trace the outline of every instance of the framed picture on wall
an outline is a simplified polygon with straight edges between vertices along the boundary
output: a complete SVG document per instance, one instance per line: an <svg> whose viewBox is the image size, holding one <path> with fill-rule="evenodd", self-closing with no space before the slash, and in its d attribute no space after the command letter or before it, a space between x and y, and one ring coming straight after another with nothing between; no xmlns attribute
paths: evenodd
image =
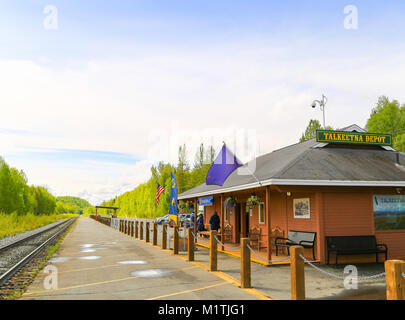
<svg viewBox="0 0 405 320"><path fill-rule="evenodd" d="M309 219L310 217L310 199L308 198L304 198L300 199L294 199L293 202L294 218Z"/></svg>

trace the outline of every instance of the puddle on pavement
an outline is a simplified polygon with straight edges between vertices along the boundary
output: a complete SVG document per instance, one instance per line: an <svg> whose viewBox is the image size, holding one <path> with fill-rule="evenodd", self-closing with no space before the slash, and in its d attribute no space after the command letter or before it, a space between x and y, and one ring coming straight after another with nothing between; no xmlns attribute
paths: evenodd
<svg viewBox="0 0 405 320"><path fill-rule="evenodd" d="M96 244L84 244L80 245L82 248L90 248L94 246Z"/></svg>
<svg viewBox="0 0 405 320"><path fill-rule="evenodd" d="M131 274L130 275L135 277L150 278L156 278L168 276L172 274L173 273L172 269L151 269L147 270L143 270L131 272Z"/></svg>
<svg viewBox="0 0 405 320"><path fill-rule="evenodd" d="M113 241L109 242L105 242L102 244L109 245L115 245L119 242Z"/></svg>
<svg viewBox="0 0 405 320"><path fill-rule="evenodd" d="M55 258L50 258L52 259L48 260L48 262L55 263L65 262L70 260L73 258L67 257L53 257Z"/></svg>
<svg viewBox="0 0 405 320"><path fill-rule="evenodd" d="M82 260L96 260L102 258L99 256L85 256L83 257L78 257L75 259Z"/></svg>
<svg viewBox="0 0 405 320"><path fill-rule="evenodd" d="M121 264L136 265L140 265L147 264L147 261L139 260L128 260L126 261L120 261L116 263Z"/></svg>
<svg viewBox="0 0 405 320"><path fill-rule="evenodd" d="M88 248L80 250L80 252L85 253L97 252L96 251L96 249L89 249L91 248L87 249Z"/></svg>
<svg viewBox="0 0 405 320"><path fill-rule="evenodd" d="M85 248L80 251L81 252L96 252L98 250L107 250L107 248Z"/></svg>

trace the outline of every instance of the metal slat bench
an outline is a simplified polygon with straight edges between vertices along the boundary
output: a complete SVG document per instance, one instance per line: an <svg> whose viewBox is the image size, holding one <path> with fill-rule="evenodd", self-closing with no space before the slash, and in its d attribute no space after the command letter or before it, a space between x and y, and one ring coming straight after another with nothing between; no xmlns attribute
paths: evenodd
<svg viewBox="0 0 405 320"><path fill-rule="evenodd" d="M327 262L329 265L330 257L331 252L336 254L336 265L338 261L338 255L346 255L369 254L376 254L376 261L378 264L378 253L385 253L385 258L387 261L387 253L388 249L385 244L377 244L376 236L372 235L366 235L362 236L327 236L326 238L328 253L328 258Z"/></svg>
<svg viewBox="0 0 405 320"><path fill-rule="evenodd" d="M316 236L316 232L299 231L291 230L288 233L288 238L278 237L275 239L276 253L276 257L278 254L278 247L287 247L288 253L288 255L290 255L289 248L290 246L294 246L299 245L305 248L312 248L313 258L315 261L315 249L314 245Z"/></svg>

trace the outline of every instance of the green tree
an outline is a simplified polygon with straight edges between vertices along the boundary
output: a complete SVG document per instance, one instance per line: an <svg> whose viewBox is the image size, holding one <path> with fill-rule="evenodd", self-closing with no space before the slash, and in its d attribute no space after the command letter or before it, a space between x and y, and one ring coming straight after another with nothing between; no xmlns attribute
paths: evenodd
<svg viewBox="0 0 405 320"><path fill-rule="evenodd" d="M314 119L311 119L305 131L302 135L299 141L299 142L303 142L311 139L316 138L316 130L321 130L323 129L319 121ZM325 130L332 130L334 129L330 126L326 126Z"/></svg>
<svg viewBox="0 0 405 320"><path fill-rule="evenodd" d="M385 96L381 96L378 100L376 107L372 109L371 113L366 125L366 129L370 132L379 133L388 133L393 135L394 148L400 151L405 151L405 106L403 103L402 105L396 100L391 100Z"/></svg>

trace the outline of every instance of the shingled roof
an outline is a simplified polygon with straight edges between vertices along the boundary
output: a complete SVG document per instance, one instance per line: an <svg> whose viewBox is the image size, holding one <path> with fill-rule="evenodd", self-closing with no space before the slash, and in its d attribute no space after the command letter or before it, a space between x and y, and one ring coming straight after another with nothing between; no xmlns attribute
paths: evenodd
<svg viewBox="0 0 405 320"><path fill-rule="evenodd" d="M338 148L332 145L318 143L315 138L307 141L286 147L258 157L254 167L254 162L250 162L250 167L255 169L252 174L240 175L237 169L228 177L223 186L210 185L202 184L179 195L178 199L184 199L235 191L270 185L313 185L336 186L382 186L405 187L405 154L398 152L391 148L377 147L373 149L369 149L358 147ZM348 126L345 131L352 131L353 126ZM247 168L246 164L240 168Z"/></svg>

